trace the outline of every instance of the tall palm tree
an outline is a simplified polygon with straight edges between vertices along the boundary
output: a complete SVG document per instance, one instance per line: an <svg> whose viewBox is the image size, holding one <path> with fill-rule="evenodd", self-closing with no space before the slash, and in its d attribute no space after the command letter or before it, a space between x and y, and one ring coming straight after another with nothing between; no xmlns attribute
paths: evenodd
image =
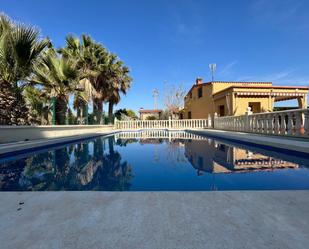
<svg viewBox="0 0 309 249"><path fill-rule="evenodd" d="M29 112L31 120L31 124L38 124L42 125L44 124L48 124L48 117L50 113L49 103L50 101L49 97L46 93L41 91L41 89L34 87L29 85L24 88L23 95L25 99L27 105L29 109Z"/></svg>
<svg viewBox="0 0 309 249"><path fill-rule="evenodd" d="M111 55L111 64L109 65L110 71L110 78L108 79L110 83L109 85L107 100L109 104L108 111L109 124L110 123L112 123L113 115L113 108L115 104L118 104L121 98L120 94L126 94L127 90L130 88L132 79L129 75L129 68L123 65L123 62L117 59L116 55Z"/></svg>
<svg viewBox="0 0 309 249"><path fill-rule="evenodd" d="M84 109L84 104L88 105L89 100L92 99L93 103L93 109L94 115L96 122L101 123L102 116L103 110L103 103L105 96L104 90L105 86L101 80L103 77L99 77L100 73L104 70L108 53L104 47L101 44L97 43L88 36L83 34L80 39L71 35L66 36L66 47L61 49L59 51L64 57L69 58L73 58L77 68L79 70L81 79L80 83L80 87L84 89L83 99L81 102L80 96L76 96L76 109Z"/></svg>
<svg viewBox="0 0 309 249"><path fill-rule="evenodd" d="M39 32L33 27L13 22L5 15L1 14L0 17L0 92L0 122L3 124L23 124L28 123L28 110L22 95L23 86L32 72L35 64L39 56L49 43L48 39L40 40L39 37Z"/></svg>
<svg viewBox="0 0 309 249"><path fill-rule="evenodd" d="M34 69L34 73L31 82L35 84L43 86L43 91L48 92L50 96L56 98L56 102L55 106L56 112L55 119L57 125L65 124L69 95L77 90L78 72L70 60L61 56L51 47L49 50L45 52L37 66Z"/></svg>

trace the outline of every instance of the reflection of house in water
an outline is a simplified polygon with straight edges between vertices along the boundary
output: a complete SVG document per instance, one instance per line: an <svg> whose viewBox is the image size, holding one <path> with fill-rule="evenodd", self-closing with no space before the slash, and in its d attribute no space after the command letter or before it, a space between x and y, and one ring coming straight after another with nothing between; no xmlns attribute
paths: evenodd
<svg viewBox="0 0 309 249"><path fill-rule="evenodd" d="M185 154L188 159L194 168L198 170L197 174L202 174L203 172L216 173L240 173L256 171L263 171L279 169L293 168L297 168L300 166L297 164L268 156L260 154L253 153L244 149L233 147L223 144L218 143L211 139L205 140L189 140L185 141Z"/></svg>

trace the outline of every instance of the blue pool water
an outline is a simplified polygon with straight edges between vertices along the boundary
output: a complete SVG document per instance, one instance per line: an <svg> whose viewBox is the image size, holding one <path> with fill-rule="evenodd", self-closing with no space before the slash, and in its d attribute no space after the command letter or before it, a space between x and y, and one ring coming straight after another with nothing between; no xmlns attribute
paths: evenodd
<svg viewBox="0 0 309 249"><path fill-rule="evenodd" d="M291 154L275 152L254 147L250 147L227 141L204 137L183 132L152 131L119 133L108 137L100 137L31 153L0 159L0 191L33 191L56 190L94 190L117 191L139 191L150 190L155 191L172 190L191 190L195 191L208 190L275 190L298 189L309 189L309 160L305 157L297 157Z"/></svg>

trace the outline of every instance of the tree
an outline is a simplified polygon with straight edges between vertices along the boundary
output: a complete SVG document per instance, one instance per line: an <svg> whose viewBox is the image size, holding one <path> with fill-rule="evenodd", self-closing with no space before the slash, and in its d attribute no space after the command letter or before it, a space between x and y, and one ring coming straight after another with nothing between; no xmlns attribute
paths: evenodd
<svg viewBox="0 0 309 249"><path fill-rule="evenodd" d="M150 116L146 117L146 120L155 120L159 119L155 116Z"/></svg>
<svg viewBox="0 0 309 249"><path fill-rule="evenodd" d="M178 117L179 111L183 108L184 104L184 98L186 94L185 89L184 91L183 85L170 85L166 84L165 86L165 90L164 101L165 107L169 114L169 115L173 117L173 118Z"/></svg>
<svg viewBox="0 0 309 249"><path fill-rule="evenodd" d="M136 119L138 118L136 114L133 110L129 109L127 109L123 108L125 109L120 109L115 112L115 116L118 120L129 119Z"/></svg>
<svg viewBox="0 0 309 249"><path fill-rule="evenodd" d="M83 34L80 39L71 35L66 36L66 47L59 50L60 53L66 58L74 58L74 63L79 71L81 80L80 79L79 85L85 92L76 96L75 106L78 113L83 113L88 104L89 100L92 98L94 118L96 123L102 123L103 107L103 103L107 94L107 81L105 75L108 68L106 68L108 57L108 52L101 44L97 43L89 36Z"/></svg>
<svg viewBox="0 0 309 249"><path fill-rule="evenodd" d="M78 81L78 72L70 60L61 56L51 47L42 57L40 61L34 69L34 74L31 80L31 83L43 86L42 92L48 92L50 96L56 99L55 107L56 111L55 116L56 124L59 125L65 124L69 94L73 93L78 90L76 84Z"/></svg>
<svg viewBox="0 0 309 249"><path fill-rule="evenodd" d="M39 32L33 27L14 22L1 13L0 18L0 96L0 122L4 124L12 124L19 125L28 123L28 109L26 106L22 93L23 87L31 74L38 58L49 43L49 39L39 40Z"/></svg>
<svg viewBox="0 0 309 249"><path fill-rule="evenodd" d="M48 124L49 122L48 118L50 111L49 103L50 101L48 96L38 88L31 86L26 86L23 92L26 103L28 107L31 120L30 119L31 124Z"/></svg>
<svg viewBox="0 0 309 249"><path fill-rule="evenodd" d="M108 88L109 86L107 100L109 104L108 110L108 114L109 122L112 123L113 117L113 108L115 104L118 104L121 98L120 94L126 94L127 90L131 87L132 78L129 76L129 72L130 72L128 67L124 66L122 61L118 60L117 56L113 54L110 55L109 66L109 74L107 78L108 83L109 81Z"/></svg>

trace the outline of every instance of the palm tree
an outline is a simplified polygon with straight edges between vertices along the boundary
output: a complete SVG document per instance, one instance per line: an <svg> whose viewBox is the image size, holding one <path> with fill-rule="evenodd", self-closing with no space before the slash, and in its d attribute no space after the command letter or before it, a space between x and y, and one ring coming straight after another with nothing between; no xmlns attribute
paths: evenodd
<svg viewBox="0 0 309 249"><path fill-rule="evenodd" d="M0 17L0 92L0 122L3 124L23 124L28 123L28 110L22 95L23 86L32 72L35 64L39 56L49 43L48 39L40 40L39 37L39 32L33 27L13 22L5 15L1 14Z"/></svg>
<svg viewBox="0 0 309 249"><path fill-rule="evenodd" d="M48 95L40 89L29 85L24 88L23 95L24 97L29 110L29 114L31 119L31 124L38 124L42 125L44 124L48 124L49 120L50 109L49 104L50 100Z"/></svg>
<svg viewBox="0 0 309 249"><path fill-rule="evenodd" d="M34 74L31 81L34 85L35 84L43 86L43 91L49 93L52 98L53 96L56 100L55 107L56 112L55 115L55 120L57 125L65 124L69 94L73 93L78 90L76 82L78 82L78 72L75 67L70 60L61 56L51 47L49 50L45 52L37 66L34 69Z"/></svg>
<svg viewBox="0 0 309 249"><path fill-rule="evenodd" d="M96 122L101 123L102 116L103 110L103 102L105 97L105 93L104 89L106 88L104 83L101 79L103 78L99 76L104 69L106 64L106 60L108 53L104 47L101 44L97 43L88 36L83 34L80 39L71 35L66 36L66 47L59 50L62 55L67 58L73 58L76 66L80 73L81 80L79 85L84 91L83 97L77 96L75 102L78 114L85 108L85 105L88 105L89 100L92 99L93 103L93 109L94 115Z"/></svg>
<svg viewBox="0 0 309 249"><path fill-rule="evenodd" d="M109 123L112 123L113 115L113 108L115 104L118 104L121 98L120 94L126 94L127 90L130 88L132 79L129 75L129 68L123 65L123 62L117 59L116 55L111 55L110 73L110 77L108 80L110 81L107 99L108 103L109 103L108 112Z"/></svg>

